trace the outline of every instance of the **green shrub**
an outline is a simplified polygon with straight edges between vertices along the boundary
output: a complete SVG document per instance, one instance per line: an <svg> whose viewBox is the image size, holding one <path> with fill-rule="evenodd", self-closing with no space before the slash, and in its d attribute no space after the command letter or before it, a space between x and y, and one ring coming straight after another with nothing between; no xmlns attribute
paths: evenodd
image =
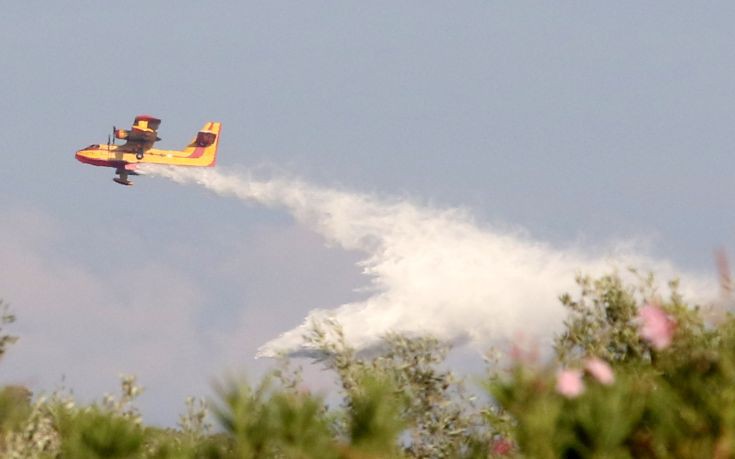
<svg viewBox="0 0 735 459"><path fill-rule="evenodd" d="M556 340L556 359L545 364L516 361L505 378L490 384L490 391L517 421L514 436L520 451L532 457L675 457L680 458L729 457L733 455L735 423L735 321L730 314L719 314L720 320L708 323L699 307L687 305L678 293L676 283L670 283L670 294L664 300L657 294L651 276L636 287L626 286L616 274L596 279L580 278L581 295L576 299L564 294L561 301L570 311L565 330ZM588 369L591 359L606 361L615 381L604 384ZM564 389L562 378L575 374L582 376L574 391Z"/></svg>
<svg viewBox="0 0 735 459"><path fill-rule="evenodd" d="M661 296L652 276L638 276L632 285L614 273L597 278L578 277L579 294L565 294L560 298L568 313L564 329L556 338L553 355L548 359L512 351L509 366L493 363L484 384L491 397L480 403L467 391L462 380L444 366L449 347L430 337L385 336L378 351L362 356L349 346L338 323L327 321L314 325L306 340L319 353L321 365L336 377L338 404L329 407L323 395L309 393L287 359L255 386L238 379L218 386L219 401L189 398L176 430L144 427L134 401L142 391L133 377L123 376L120 396L105 396L100 402L80 407L71 397L60 392L31 399L29 391L18 387L0 389L0 456L11 458L333 458L366 459L370 458L517 457L542 458L664 458L735 457L735 319L731 314L687 304L677 290L677 282L669 283L667 294ZM0 333L0 357L16 338ZM10 324L15 319L5 308L0 323ZM218 424L210 425L210 411Z"/></svg>
<svg viewBox="0 0 735 459"><path fill-rule="evenodd" d="M135 421L101 409L96 407L82 409L70 411L59 411L60 416L56 420L56 426L61 438L61 446L60 451L62 457L85 459L108 458L133 458L142 456L145 435L143 430Z"/></svg>

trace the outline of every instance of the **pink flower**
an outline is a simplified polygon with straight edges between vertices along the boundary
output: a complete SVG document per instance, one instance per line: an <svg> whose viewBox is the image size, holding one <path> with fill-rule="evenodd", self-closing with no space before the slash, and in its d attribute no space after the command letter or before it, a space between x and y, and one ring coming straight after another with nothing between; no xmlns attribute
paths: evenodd
<svg viewBox="0 0 735 459"><path fill-rule="evenodd" d="M529 366L534 366L539 359L539 348L537 343L531 339L527 339L522 332L516 332L510 354L513 360L518 363Z"/></svg>
<svg viewBox="0 0 735 459"><path fill-rule="evenodd" d="M665 312L662 308L654 304L650 303L639 309L639 318L642 324L640 333L642 337L652 345L655 349L660 350L668 347L671 343L676 324Z"/></svg>
<svg viewBox="0 0 735 459"><path fill-rule="evenodd" d="M558 372L557 375L556 391L560 394L568 398L574 398L583 393L585 388L582 379L583 371L576 369L565 369Z"/></svg>
<svg viewBox="0 0 735 459"><path fill-rule="evenodd" d="M585 369L599 382L604 385L609 385L613 383L615 379L612 369L608 363L603 360L596 357L586 359L585 364Z"/></svg>
<svg viewBox="0 0 735 459"><path fill-rule="evenodd" d="M511 441L503 437L499 437L492 440L491 445L491 453L494 455L504 456L511 452L513 445Z"/></svg>

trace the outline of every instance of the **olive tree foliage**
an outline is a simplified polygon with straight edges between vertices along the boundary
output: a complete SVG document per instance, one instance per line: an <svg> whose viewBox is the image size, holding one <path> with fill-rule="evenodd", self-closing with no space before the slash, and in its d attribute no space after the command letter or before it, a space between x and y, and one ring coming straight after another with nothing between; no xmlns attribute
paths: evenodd
<svg viewBox="0 0 735 459"><path fill-rule="evenodd" d="M391 388L392 405L399 407L397 420L405 426L403 453L409 457L471 457L486 455L485 449L492 434L487 427L483 410L476 407L473 397L468 394L461 379L453 372L441 367L451 347L432 337L410 337L393 333L385 335L379 348L366 357L360 356L346 341L342 327L335 321L328 319L320 323L312 323L311 328L305 339L312 347L321 351L321 357L317 359L326 369L334 371L342 391L345 408L348 412L354 410L360 398L366 380ZM341 426L341 432L349 432L351 425Z"/></svg>
<svg viewBox="0 0 735 459"><path fill-rule="evenodd" d="M555 339L555 353L547 359L511 354L511 358L489 362L489 375L482 378L490 398L476 400L466 388L463 380L445 366L450 346L431 337L385 334L377 348L359 352L349 345L341 325L329 319L312 324L304 340L319 353L318 363L334 377L336 391L330 394L313 394L302 381L300 369L285 357L269 375L252 384L243 378L235 378L216 386L216 400L190 398L176 428L165 429L145 425L135 403L142 390L133 376L122 376L121 393L87 404L79 404L64 390L33 398L23 387L0 387L0 457L19 458L316 458L362 459L381 458L596 457L600 458L635 457L660 458L735 457L735 317L726 309L715 315L682 299L676 280L659 289L652 275L633 273L633 279L614 273L598 277L577 276L578 290L560 298L568 313L563 330ZM3 329L15 319L4 306L0 318L0 355L16 340ZM666 340L659 341L646 322L645 311L655 311Z"/></svg>
<svg viewBox="0 0 735 459"><path fill-rule="evenodd" d="M0 299L0 359L5 355L8 347L17 341L18 337L7 334L4 328L7 325L14 323L16 319L15 315L11 313L8 305Z"/></svg>
<svg viewBox="0 0 735 459"><path fill-rule="evenodd" d="M704 335L706 329L699 306L691 306L685 302L678 290L679 284L678 280L668 281L668 292L664 294L660 292L653 274L642 275L632 268L628 271L633 277L633 282L627 282L617 272L594 278L587 275L578 275L576 281L580 292L576 298L569 293L562 294L559 299L568 312L564 330L555 338L555 352L559 361L566 364L577 362L589 356L595 356L609 362L647 363L656 356L650 343L641 338L639 331L639 308L647 304L657 304L672 312L679 318L679 328L695 334Z"/></svg>
<svg viewBox="0 0 735 459"><path fill-rule="evenodd" d="M64 389L34 397L24 388L7 387L0 391L0 456L12 458L98 458L109 457L132 458L326 458L487 457L487 431L482 411L466 393L461 380L441 366L449 348L433 338L409 338L398 335L386 335L382 351L369 358L359 355L348 345L338 324L327 322L314 326L310 339L322 352L324 366L334 373L340 386L341 403L331 408L323 394L313 394L303 385L299 371L292 369L288 359L254 385L239 377L217 386L218 400L211 401L189 397L176 429L163 429L145 425L135 403L143 390L134 376L121 376L121 392L88 404L80 404ZM6 311L2 324L11 323L15 318ZM1 340L5 347L14 341L14 336ZM336 340L326 339L326 330L337 336ZM219 427L211 428L210 417Z"/></svg>
<svg viewBox="0 0 735 459"><path fill-rule="evenodd" d="M143 390L132 376L121 376L121 395L106 395L101 401L86 405L79 405L68 390L60 389L48 395L41 395L31 403L30 393L26 391L24 400L16 398L9 400L12 410L24 409L24 416L17 418L15 425L7 425L1 430L0 456L11 458L52 458L63 457L86 458L111 457L140 457L145 451L145 433L139 413L133 402Z"/></svg>

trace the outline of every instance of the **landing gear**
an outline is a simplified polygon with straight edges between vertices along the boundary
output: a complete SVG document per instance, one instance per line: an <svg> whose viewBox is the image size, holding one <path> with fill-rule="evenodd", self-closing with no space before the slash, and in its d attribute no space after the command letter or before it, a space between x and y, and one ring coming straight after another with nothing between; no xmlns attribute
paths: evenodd
<svg viewBox="0 0 735 459"><path fill-rule="evenodd" d="M136 158L139 160L142 160L144 157L144 153L142 151L138 151L136 154Z"/></svg>
<svg viewBox="0 0 735 459"><path fill-rule="evenodd" d="M116 170L118 177L113 177L113 181L121 185L130 186L134 184L128 179L128 171L124 169L121 168Z"/></svg>
<svg viewBox="0 0 735 459"><path fill-rule="evenodd" d="M113 177L113 181L119 184L127 186L132 186L133 184L131 181L122 179L122 178L115 177L114 179Z"/></svg>

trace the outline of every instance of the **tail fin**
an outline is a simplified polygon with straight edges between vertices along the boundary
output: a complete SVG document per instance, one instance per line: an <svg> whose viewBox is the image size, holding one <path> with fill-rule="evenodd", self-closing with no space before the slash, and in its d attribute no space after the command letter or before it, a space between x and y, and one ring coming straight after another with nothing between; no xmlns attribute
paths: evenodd
<svg viewBox="0 0 735 459"><path fill-rule="evenodd" d="M191 162L186 161L189 165L211 167L216 164L216 156L220 138L221 126L221 122L207 122L192 141L184 150L185 158L192 160Z"/></svg>

